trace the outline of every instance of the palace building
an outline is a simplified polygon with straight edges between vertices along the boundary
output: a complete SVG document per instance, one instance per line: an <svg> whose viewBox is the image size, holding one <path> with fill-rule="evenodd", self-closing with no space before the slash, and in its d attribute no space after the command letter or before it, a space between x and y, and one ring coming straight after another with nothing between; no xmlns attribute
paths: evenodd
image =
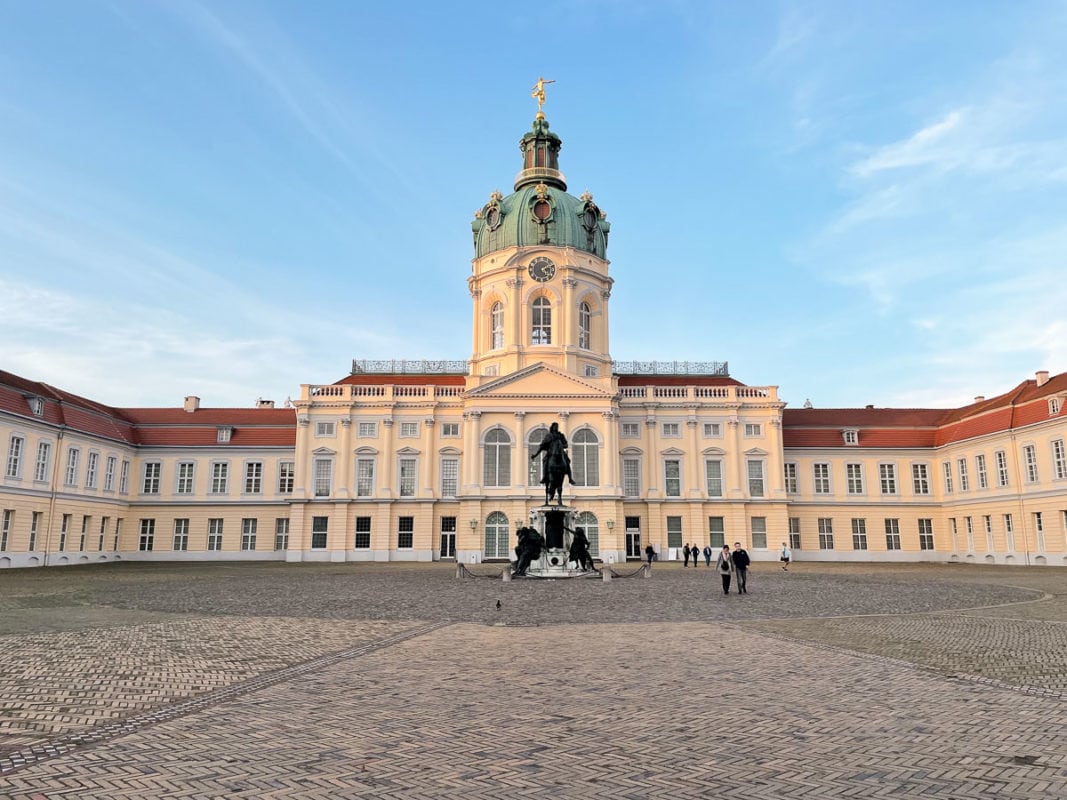
<svg viewBox="0 0 1067 800"><path fill-rule="evenodd" d="M516 531L544 501L539 464L529 459L553 421L567 435L575 485L563 490L590 539L592 555L609 563L639 558L649 543L666 559L685 544L744 543L756 560L771 560L785 541L799 560L940 561L1067 566L1067 374L1040 372L1000 395L956 409L788 409L773 386L749 386L731 376L723 362L616 362L610 348L609 222L592 195L572 196L559 166L560 141L540 111L521 141L522 165L509 196L493 191L472 222L474 257L467 281L471 299L471 354L466 362L354 361L349 374L330 385L303 385L294 407L204 408L196 396L173 408L115 408L0 370L0 442L6 445L0 488L0 568L130 560L485 561L512 557Z"/></svg>

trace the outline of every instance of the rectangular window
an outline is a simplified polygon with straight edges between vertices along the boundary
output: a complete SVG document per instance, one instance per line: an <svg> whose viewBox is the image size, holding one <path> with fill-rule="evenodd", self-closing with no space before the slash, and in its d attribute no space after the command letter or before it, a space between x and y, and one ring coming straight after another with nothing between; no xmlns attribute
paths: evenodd
<svg viewBox="0 0 1067 800"><path fill-rule="evenodd" d="M246 465L246 470L244 486L244 494L260 494L262 490L263 462L248 462Z"/></svg>
<svg viewBox="0 0 1067 800"><path fill-rule="evenodd" d="M1062 480L1067 478L1067 454L1065 454L1064 439L1058 439L1051 442L1054 475L1057 480Z"/></svg>
<svg viewBox="0 0 1067 800"><path fill-rule="evenodd" d="M707 422L703 424L703 434L704 438L722 438L722 428L721 423L716 422L714 423Z"/></svg>
<svg viewBox="0 0 1067 800"><path fill-rule="evenodd" d="M969 552L974 552L974 534L973 521L971 516L967 516L965 519L965 528L967 543L967 548Z"/></svg>
<svg viewBox="0 0 1067 800"><path fill-rule="evenodd" d="M1028 483L1038 483L1038 474L1036 456L1036 448L1032 445L1027 445L1023 447L1024 461L1026 473L1026 479Z"/></svg>
<svg viewBox="0 0 1067 800"><path fill-rule="evenodd" d="M332 488L332 459L324 458L318 458L313 461L314 471L314 495L317 497L327 497L331 494Z"/></svg>
<svg viewBox="0 0 1067 800"><path fill-rule="evenodd" d="M1001 488L1009 486L1009 475L1006 454L1003 450L994 452L997 472L997 486Z"/></svg>
<svg viewBox="0 0 1067 800"><path fill-rule="evenodd" d="M418 434L418 422L401 422L399 427L400 431L400 438L417 438Z"/></svg>
<svg viewBox="0 0 1067 800"><path fill-rule="evenodd" d="M843 430L844 443L849 446L854 446L858 445L858 430L850 429Z"/></svg>
<svg viewBox="0 0 1067 800"><path fill-rule="evenodd" d="M459 423L453 422L442 423L442 437L449 438L458 438L460 434Z"/></svg>
<svg viewBox="0 0 1067 800"><path fill-rule="evenodd" d="M110 518L106 516L101 518L98 541L98 551L103 551L105 546L105 537Z"/></svg>
<svg viewBox="0 0 1067 800"><path fill-rule="evenodd" d="M1002 515L1003 517L1007 552L1014 552L1015 550L1014 530L1012 513Z"/></svg>
<svg viewBox="0 0 1067 800"><path fill-rule="evenodd" d="M1042 512L1034 512L1033 516L1035 533L1036 533L1037 544L1036 548L1038 552L1045 552L1045 539Z"/></svg>
<svg viewBox="0 0 1067 800"><path fill-rule="evenodd" d="M174 520L173 544L172 549L175 551L188 551L189 527L189 518L180 518Z"/></svg>
<svg viewBox="0 0 1067 800"><path fill-rule="evenodd" d="M723 490L722 461L719 459L707 459L705 463L707 493L709 497L723 497Z"/></svg>
<svg viewBox="0 0 1067 800"><path fill-rule="evenodd" d="M143 494L158 494L160 489L161 463L157 462L149 462L144 464L142 491Z"/></svg>
<svg viewBox="0 0 1067 800"><path fill-rule="evenodd" d="M666 438L678 438L680 435L680 427L679 423L662 423L662 436Z"/></svg>
<svg viewBox="0 0 1067 800"><path fill-rule="evenodd" d="M87 539L88 529L89 531L91 517L83 515L81 527L79 545L79 551L82 552L86 550Z"/></svg>
<svg viewBox="0 0 1067 800"><path fill-rule="evenodd" d="M194 490L194 462L187 461L177 463L177 477L175 490L176 494L192 494Z"/></svg>
<svg viewBox="0 0 1067 800"><path fill-rule="evenodd" d="M0 552L7 551L12 530L15 511L11 509L3 510L2 523L0 523Z"/></svg>
<svg viewBox="0 0 1067 800"><path fill-rule="evenodd" d="M416 493L416 459L412 458L401 458L399 462L399 493L400 497L414 497Z"/></svg>
<svg viewBox="0 0 1067 800"><path fill-rule="evenodd" d="M818 518L819 546L821 550L834 550L834 543L832 525L832 518Z"/></svg>
<svg viewBox="0 0 1067 800"><path fill-rule="evenodd" d="M210 551L221 551L223 540L223 519L219 518L210 518L208 521L208 530L207 549Z"/></svg>
<svg viewBox="0 0 1067 800"><path fill-rule="evenodd" d="M747 460L747 465L749 496L753 497L764 497L764 463L760 460Z"/></svg>
<svg viewBox="0 0 1067 800"><path fill-rule="evenodd" d="M369 549L371 545L371 517L367 516L361 516L355 518L355 530L354 549Z"/></svg>
<svg viewBox="0 0 1067 800"><path fill-rule="evenodd" d="M953 483L953 479L951 463L947 461L942 462L944 489L944 494L952 494L954 490Z"/></svg>
<svg viewBox="0 0 1067 800"><path fill-rule="evenodd" d="M155 519L140 519L139 551L152 551L154 548L154 537Z"/></svg>
<svg viewBox="0 0 1067 800"><path fill-rule="evenodd" d="M117 552L119 549L120 537L123 519L116 519L115 523L114 536L113 549Z"/></svg>
<svg viewBox="0 0 1067 800"><path fill-rule="evenodd" d="M295 462L289 461L281 461L278 466L279 468L278 493L283 494L288 494L294 492L295 478Z"/></svg>
<svg viewBox="0 0 1067 800"><path fill-rule="evenodd" d="M58 550L62 552L66 550L66 544L72 518L72 514L63 514L61 524L60 538L59 543Z"/></svg>
<svg viewBox="0 0 1067 800"><path fill-rule="evenodd" d="M77 486L77 480L80 452L77 448L71 447L68 450L67 464L65 475L65 485L71 487Z"/></svg>
<svg viewBox="0 0 1067 800"><path fill-rule="evenodd" d="M127 494L128 490L129 478L130 462L124 459L121 464L120 473L120 481L119 490L121 494Z"/></svg>
<svg viewBox="0 0 1067 800"><path fill-rule="evenodd" d="M40 522L43 512L36 511L32 513L31 518L30 533L28 547L28 552L34 552L37 547L37 541L39 530Z"/></svg>
<svg viewBox="0 0 1067 800"><path fill-rule="evenodd" d="M623 491L625 497L639 497L641 492L640 477L640 460L636 458L623 458L622 463Z"/></svg>
<svg viewBox="0 0 1067 800"><path fill-rule="evenodd" d="M949 519L950 525L951 536L952 542L952 551L955 553L959 551L957 519L953 517Z"/></svg>
<svg viewBox="0 0 1067 800"><path fill-rule="evenodd" d="M666 497L681 497L680 480L680 461L676 459L669 459L664 461L665 493Z"/></svg>
<svg viewBox="0 0 1067 800"><path fill-rule="evenodd" d="M846 463L847 491L849 495L860 495L864 494L863 466L862 463Z"/></svg>
<svg viewBox="0 0 1067 800"><path fill-rule="evenodd" d="M231 439L234 429L230 426L217 426L217 443L228 443Z"/></svg>
<svg viewBox="0 0 1067 800"><path fill-rule="evenodd" d="M934 545L933 528L931 519L918 519L919 544L921 550L934 550Z"/></svg>
<svg viewBox="0 0 1067 800"><path fill-rule="evenodd" d="M881 491L882 495L897 495L895 464L879 464L879 471Z"/></svg>
<svg viewBox="0 0 1067 800"><path fill-rule="evenodd" d="M37 457L35 466L34 481L46 481L48 478L48 471L50 460L51 443L47 442L38 442ZM105 489L110 489L110 485L105 485Z"/></svg>
<svg viewBox="0 0 1067 800"><path fill-rule="evenodd" d="M978 489L988 489L988 476L987 472L986 459L984 454L977 454L975 457L975 466L978 484Z"/></svg>
<svg viewBox="0 0 1067 800"><path fill-rule="evenodd" d="M99 454L95 452L89 452L87 459L86 489L97 489Z"/></svg>
<svg viewBox="0 0 1067 800"><path fill-rule="evenodd" d="M335 426L335 422L316 422L316 437L331 437L335 436L336 429Z"/></svg>
<svg viewBox="0 0 1067 800"><path fill-rule="evenodd" d="M957 463L958 469L959 485L959 489L961 492L965 492L969 491L969 477L967 460L964 458L960 458Z"/></svg>
<svg viewBox="0 0 1067 800"><path fill-rule="evenodd" d="M441 493L442 497L455 498L458 493L458 473L459 461L455 458L444 458L441 462Z"/></svg>
<svg viewBox="0 0 1067 800"><path fill-rule="evenodd" d="M784 475L785 491L789 494L795 494L799 493L798 469L798 464L790 462L784 465Z"/></svg>
<svg viewBox="0 0 1067 800"><path fill-rule="evenodd" d="M369 497L373 496L374 490L374 472L375 462L373 458L361 457L356 459L356 492L358 497Z"/></svg>
<svg viewBox="0 0 1067 800"><path fill-rule="evenodd" d="M621 438L639 438L640 432L639 423L624 422L622 425Z"/></svg>
<svg viewBox="0 0 1067 800"><path fill-rule="evenodd" d="M885 522L886 548L888 551L901 550L901 540L899 526L899 520L894 518L886 518Z"/></svg>
<svg viewBox="0 0 1067 800"><path fill-rule="evenodd" d="M284 551L288 549L290 521L288 518L276 518L275 525L275 532L274 547L275 551Z"/></svg>
<svg viewBox="0 0 1067 800"><path fill-rule="evenodd" d="M212 471L211 494L226 494L228 491L228 463L220 462L212 463Z"/></svg>
<svg viewBox="0 0 1067 800"><path fill-rule="evenodd" d="M851 522L852 530L852 545L854 550L867 550L868 548L866 525L865 519L861 518L852 518Z"/></svg>
<svg viewBox="0 0 1067 800"><path fill-rule="evenodd" d="M912 464L913 482L913 490L915 495L928 495L930 492L928 468L926 464L918 463Z"/></svg>
<svg viewBox="0 0 1067 800"><path fill-rule="evenodd" d="M24 449L25 441L24 437L12 435L10 438L8 455L5 474L6 478L19 478L21 473L22 454Z"/></svg>
<svg viewBox="0 0 1067 800"><path fill-rule="evenodd" d="M995 546L991 515L983 515L983 522L986 538L987 552L991 553L995 552Z"/></svg>
<svg viewBox="0 0 1067 800"><path fill-rule="evenodd" d="M725 533L724 518L720 516L709 517L709 543L712 548L721 548L725 543Z"/></svg>
<svg viewBox="0 0 1067 800"><path fill-rule="evenodd" d="M256 547L258 520L254 518L242 518L242 528L241 551L254 551Z"/></svg>
<svg viewBox="0 0 1067 800"><path fill-rule="evenodd" d="M359 438L377 438L377 422L360 422L358 425L357 434Z"/></svg>
<svg viewBox="0 0 1067 800"><path fill-rule="evenodd" d="M682 539L683 533L681 516L670 516L666 517L667 527L668 548L681 548L683 545Z"/></svg>
<svg viewBox="0 0 1067 800"><path fill-rule="evenodd" d="M751 522L751 545L753 549L759 548L764 550L767 546L767 530L766 517L752 517Z"/></svg>
<svg viewBox="0 0 1067 800"><path fill-rule="evenodd" d="M762 436L762 425L755 423L746 423L745 425L744 434L746 438L758 437Z"/></svg>
<svg viewBox="0 0 1067 800"><path fill-rule="evenodd" d="M827 463L814 463L813 468L814 493L826 495L831 493L830 475L830 465Z"/></svg>
<svg viewBox="0 0 1067 800"><path fill-rule="evenodd" d="M410 516L402 516L398 518L398 538L397 543L398 549L409 549L413 547L414 517Z"/></svg>
<svg viewBox="0 0 1067 800"><path fill-rule="evenodd" d="M791 550L797 550L801 549L801 540L800 519L794 517L788 519L789 541L789 546Z"/></svg>
<svg viewBox="0 0 1067 800"><path fill-rule="evenodd" d="M328 517L322 516L317 516L312 518L312 541L311 543L312 549L326 549L328 542Z"/></svg>

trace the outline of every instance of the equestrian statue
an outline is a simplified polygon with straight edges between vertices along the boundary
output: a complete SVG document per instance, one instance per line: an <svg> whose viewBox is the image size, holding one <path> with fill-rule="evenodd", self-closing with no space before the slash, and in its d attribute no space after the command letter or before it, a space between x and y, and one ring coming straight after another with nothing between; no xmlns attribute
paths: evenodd
<svg viewBox="0 0 1067 800"><path fill-rule="evenodd" d="M566 476L573 486L574 481L571 471L571 464L567 450L568 444L565 434L559 431L558 423L553 422L548 433L543 438L537 451L531 455L531 461L543 453L542 466L542 478L540 482L544 484L546 496L545 505L547 506L553 497L558 498L558 505L563 506L562 492L563 480Z"/></svg>

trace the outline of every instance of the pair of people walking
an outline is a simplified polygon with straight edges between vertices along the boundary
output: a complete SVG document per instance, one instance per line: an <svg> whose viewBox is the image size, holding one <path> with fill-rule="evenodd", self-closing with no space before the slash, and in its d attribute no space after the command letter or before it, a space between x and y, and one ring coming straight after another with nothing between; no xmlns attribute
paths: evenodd
<svg viewBox="0 0 1067 800"><path fill-rule="evenodd" d="M716 569L721 579L724 596L729 594L732 580L736 575L736 593L747 593L747 571L751 561L747 551L742 547L740 542L736 542L732 553L728 544L723 546L716 560Z"/></svg>

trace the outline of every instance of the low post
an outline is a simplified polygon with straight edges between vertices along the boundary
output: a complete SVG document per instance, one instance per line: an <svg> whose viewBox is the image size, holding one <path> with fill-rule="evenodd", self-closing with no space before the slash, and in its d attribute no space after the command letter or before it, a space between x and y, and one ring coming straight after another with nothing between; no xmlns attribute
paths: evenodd
<svg viewBox="0 0 1067 800"><path fill-rule="evenodd" d="M650 578L652 574L652 567L651 563L645 563L642 568L643 572L643 578Z"/></svg>
<svg viewBox="0 0 1067 800"><path fill-rule="evenodd" d="M601 571L602 577L604 582L610 582L612 578L612 568L608 565L604 565Z"/></svg>
<svg viewBox="0 0 1067 800"><path fill-rule="evenodd" d="M504 567L502 574L502 582L510 582L512 579L512 573L511 569L510 564Z"/></svg>
<svg viewBox="0 0 1067 800"><path fill-rule="evenodd" d="M464 579L464 567L462 563L457 560L455 577L458 579Z"/></svg>

